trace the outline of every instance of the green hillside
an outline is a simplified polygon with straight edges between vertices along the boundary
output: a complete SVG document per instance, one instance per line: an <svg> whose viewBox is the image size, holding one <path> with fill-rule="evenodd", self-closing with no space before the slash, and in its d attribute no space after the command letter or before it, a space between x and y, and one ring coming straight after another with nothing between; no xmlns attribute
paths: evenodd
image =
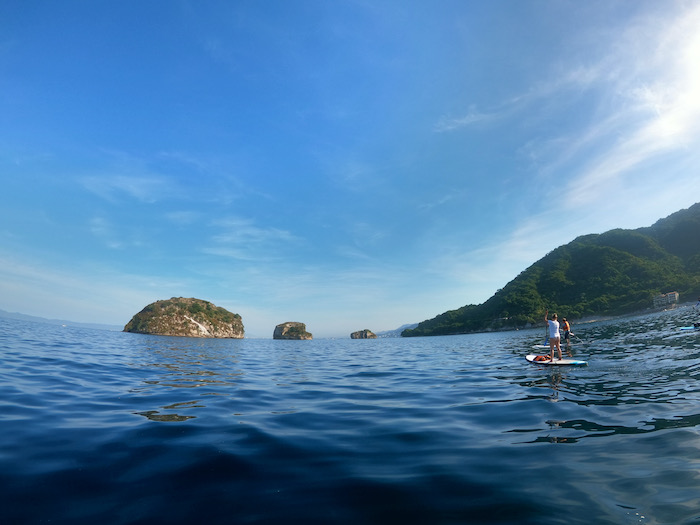
<svg viewBox="0 0 700 525"><path fill-rule="evenodd" d="M569 243L554 250L528 268L481 305L469 305L446 312L403 332L401 336L421 336L454 334L523 327L541 322L546 308L572 320L586 316L619 315L652 308L654 296L671 291L679 292L682 300L692 300L700 295L700 202L687 209L679 211L649 227L632 230L615 229L605 233L582 236Z"/></svg>

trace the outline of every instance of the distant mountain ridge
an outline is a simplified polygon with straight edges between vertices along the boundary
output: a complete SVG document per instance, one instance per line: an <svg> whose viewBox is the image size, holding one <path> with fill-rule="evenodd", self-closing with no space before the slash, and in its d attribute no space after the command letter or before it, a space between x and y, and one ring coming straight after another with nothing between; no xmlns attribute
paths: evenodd
<svg viewBox="0 0 700 525"><path fill-rule="evenodd" d="M585 235L557 248L525 270L481 305L466 305L458 309L448 311L402 332L402 336L443 335L525 327L541 322L546 309L571 319L600 315L620 315L651 308L655 295L672 291L680 292L681 300L692 300L700 295L700 202L687 209L678 211L648 227L631 230L616 229L600 234Z"/></svg>
<svg viewBox="0 0 700 525"><path fill-rule="evenodd" d="M401 334L407 329L411 329L416 327L419 323L411 323L409 324L405 324L396 329L382 332L377 332L376 334L378 338L392 338L401 337Z"/></svg>
<svg viewBox="0 0 700 525"><path fill-rule="evenodd" d="M14 312L10 312L0 309L0 318L6 318L57 325L62 325L74 327L97 329L115 331L121 331L122 327L118 325L114 325L95 323L89 323L77 322L66 320L51 319Z"/></svg>

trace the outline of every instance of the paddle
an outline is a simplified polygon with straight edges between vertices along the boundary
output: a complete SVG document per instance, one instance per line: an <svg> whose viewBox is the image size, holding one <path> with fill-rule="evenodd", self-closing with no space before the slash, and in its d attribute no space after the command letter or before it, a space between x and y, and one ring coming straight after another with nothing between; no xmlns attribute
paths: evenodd
<svg viewBox="0 0 700 525"><path fill-rule="evenodd" d="M584 344L588 344L589 343L583 340L578 336L574 334L571 334L575 337L582 343Z"/></svg>

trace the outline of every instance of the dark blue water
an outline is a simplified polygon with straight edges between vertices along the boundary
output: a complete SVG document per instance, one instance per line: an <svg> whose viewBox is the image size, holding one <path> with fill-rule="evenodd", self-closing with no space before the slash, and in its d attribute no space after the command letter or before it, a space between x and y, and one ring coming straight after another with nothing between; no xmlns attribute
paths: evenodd
<svg viewBox="0 0 700 525"><path fill-rule="evenodd" d="M700 331L682 332L677 329L700 318L690 307L643 317L573 327L586 343L573 346L575 357L589 360L589 367L553 369L527 363L524 359L545 329L505 333L412 339L281 341L267 340L205 340L146 336L0 319L0 523L105 524L159 523L450 524L509 523L534 524L697 523L700 519Z"/></svg>

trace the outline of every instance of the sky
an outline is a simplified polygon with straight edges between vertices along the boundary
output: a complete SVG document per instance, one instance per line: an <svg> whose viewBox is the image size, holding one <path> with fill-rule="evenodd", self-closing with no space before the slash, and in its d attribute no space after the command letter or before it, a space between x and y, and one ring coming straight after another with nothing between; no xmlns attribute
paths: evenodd
<svg viewBox="0 0 700 525"><path fill-rule="evenodd" d="M4 0L0 5L0 309L56 319L123 326L148 303L172 297L198 297L242 315L247 337L271 338L275 325L289 321L304 322L314 337L346 337L355 330L389 331L468 304L481 304L542 256L580 235L647 226L700 200L700 2L669 0L498 0L494 1L336 0L203 1L167 0Z"/></svg>

